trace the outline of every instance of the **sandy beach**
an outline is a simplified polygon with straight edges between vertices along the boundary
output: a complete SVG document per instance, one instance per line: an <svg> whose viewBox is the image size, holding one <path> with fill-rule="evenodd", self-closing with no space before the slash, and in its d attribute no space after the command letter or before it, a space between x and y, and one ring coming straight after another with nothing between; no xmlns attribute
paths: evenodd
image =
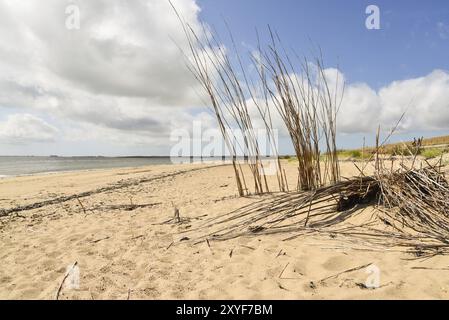
<svg viewBox="0 0 449 320"><path fill-rule="evenodd" d="M0 207L4 209L36 203L59 197L93 191L90 195L9 215L0 219L0 299L54 299L68 268L76 263L79 269L79 287L73 288L63 284L58 299L345 299L449 299L449 257L441 256L418 260L400 250L376 248L363 250L348 246L337 238L322 236L307 236L285 241L286 235L268 235L238 238L231 240L205 242L179 241L187 231L203 221L239 208L259 200L261 196L238 197L231 165L188 164L184 165L162 165L133 168L96 170L0 179ZM368 264L376 265L380 272L380 287L373 289L363 286L370 274L367 268L357 268ZM352 163L344 161L341 165L343 176L357 175L357 171ZM182 224L165 223L173 217L174 206L179 208ZM287 176L294 177L296 166L285 161ZM293 177L290 182L293 189L295 181Z"/></svg>
<svg viewBox="0 0 449 320"><path fill-rule="evenodd" d="M251 303L240 303L232 300L258 300L254 305L265 306L260 300L449 300L449 59L449 1L334 1L124 0L28 1L0 0L0 300L153 300L150 313L183 316L203 315L266 316L303 312L304 303L280 303L286 307L260 311ZM229 312L217 309L206 300L229 300ZM171 311L159 300L175 300ZM314 313L324 310L313 304Z"/></svg>

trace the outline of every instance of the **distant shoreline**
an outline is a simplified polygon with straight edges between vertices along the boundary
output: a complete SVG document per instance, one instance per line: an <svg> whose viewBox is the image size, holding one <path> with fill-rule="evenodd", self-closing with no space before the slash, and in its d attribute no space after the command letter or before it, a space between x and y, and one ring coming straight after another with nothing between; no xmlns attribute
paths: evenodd
<svg viewBox="0 0 449 320"><path fill-rule="evenodd" d="M150 165L172 164L177 162L168 157L78 157L67 157L33 156L0 156L0 178L46 174L66 172L73 172L87 170L120 168L139 167ZM189 162L185 159L181 159L182 162Z"/></svg>
<svg viewBox="0 0 449 320"><path fill-rule="evenodd" d="M170 165L210 163L215 162L223 163L222 157L210 157L206 158L194 157L190 158L186 157L178 157L174 158L168 157L134 157L130 156L124 157L60 157L38 156L0 156L0 179L15 177L41 175L87 171L107 169L138 168L147 166Z"/></svg>

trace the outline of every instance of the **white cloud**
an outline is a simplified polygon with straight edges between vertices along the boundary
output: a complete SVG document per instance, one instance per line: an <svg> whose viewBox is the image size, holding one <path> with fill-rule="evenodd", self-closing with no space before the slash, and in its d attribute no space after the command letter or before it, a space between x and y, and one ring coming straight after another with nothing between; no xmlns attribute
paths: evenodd
<svg viewBox="0 0 449 320"><path fill-rule="evenodd" d="M338 130L343 133L373 132L373 128L379 124L379 110L380 106L379 101L379 97L375 91L365 83L360 83L358 84L346 85L342 102L337 119Z"/></svg>
<svg viewBox="0 0 449 320"><path fill-rule="evenodd" d="M21 62L22 66L38 72L32 82L35 87L39 83L46 90L61 86L56 80L63 80L65 85L73 86L95 94L101 93L114 96L145 97L159 103L180 105L196 100L191 88L192 78L185 68L181 54L176 44L185 47L186 41L176 16L167 1L154 0L125 2L116 0L100 0L96 1L80 0L72 2L80 8L81 26L79 30L70 30L65 27L65 21L68 16L64 11L68 3L56 0L47 0L43 2L30 1L25 3L14 1L4 1L1 10L6 20L0 19L0 24L5 34L1 45L3 55L13 62ZM180 13L194 26L198 25L197 16L199 9L193 0L174 1ZM13 72L16 79L21 77L14 68ZM23 75L29 77L28 73Z"/></svg>
<svg viewBox="0 0 449 320"><path fill-rule="evenodd" d="M406 80L396 81L375 91L366 84L347 84L343 102L338 119L339 130L344 133L365 132L374 132L379 124L388 131L397 122L405 111L405 116L400 125L401 131L428 130L440 130L449 128L449 73L442 70L436 70L425 76Z"/></svg>
<svg viewBox="0 0 449 320"><path fill-rule="evenodd" d="M58 130L53 126L49 124L45 121L37 117L30 114L15 114L8 116L6 121L0 123L0 142L10 144L23 144L41 142L50 142L55 140L58 133Z"/></svg>
<svg viewBox="0 0 449 320"><path fill-rule="evenodd" d="M80 0L67 2L56 0L18 2L9 0L1 0L0 5L0 108L50 114L61 121L71 122L73 129L78 123L79 129L88 124L92 134L108 131L110 140L117 140L124 135L144 136L145 141L149 141L148 136L153 136L153 142L169 131L171 121L182 122L189 118L189 108L203 105L199 96L201 89L185 66L184 59L178 46L186 47L187 43L178 19L167 1L155 0L125 2L118 0ZM195 28L201 27L198 18L199 8L194 0L173 0L174 4L185 20ZM70 30L64 25L68 16L65 10L68 4L79 6L81 21L80 30Z"/></svg>
<svg viewBox="0 0 449 320"><path fill-rule="evenodd" d="M366 133L375 134L378 126L384 131L389 131L400 119L403 113L405 114L397 129L403 132L448 130L449 126L449 73L442 70L435 70L426 76L393 82L376 90L365 83L348 83L344 74L335 68L328 68L323 71L327 81L331 96L336 98L336 104L340 102L343 92L343 97L337 117L337 127L339 133L347 134ZM272 111L273 127L277 129L279 133L285 137L288 133L282 120L276 111L274 104L270 102L269 106ZM249 99L247 103L252 116L253 124L256 128L264 128L263 122L253 101ZM345 86L343 91L343 84L346 80ZM264 105L263 101L259 104Z"/></svg>

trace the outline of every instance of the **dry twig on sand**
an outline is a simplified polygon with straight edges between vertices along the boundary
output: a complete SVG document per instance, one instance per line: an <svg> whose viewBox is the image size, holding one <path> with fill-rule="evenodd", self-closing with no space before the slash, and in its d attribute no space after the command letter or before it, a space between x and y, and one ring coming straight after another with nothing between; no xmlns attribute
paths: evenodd
<svg viewBox="0 0 449 320"><path fill-rule="evenodd" d="M330 279L339 277L339 276L343 274L348 273L362 269L363 269L373 264L371 263L370 263L356 267L348 269L333 275L329 276L318 281L318 283L322 283Z"/></svg>

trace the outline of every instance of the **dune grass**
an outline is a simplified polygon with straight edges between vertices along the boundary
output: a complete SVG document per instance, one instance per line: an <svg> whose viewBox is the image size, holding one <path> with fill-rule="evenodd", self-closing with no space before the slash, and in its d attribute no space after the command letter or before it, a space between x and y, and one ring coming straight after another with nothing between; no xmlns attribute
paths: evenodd
<svg viewBox="0 0 449 320"><path fill-rule="evenodd" d="M447 150L441 148L429 148L422 150L420 154L427 159L429 159L439 157L449 150Z"/></svg>
<svg viewBox="0 0 449 320"><path fill-rule="evenodd" d="M379 148L379 153L382 154L394 156L410 156L416 154L420 155L428 159L437 157L449 152L449 136L442 136L438 137L435 137L423 139L419 151L416 146L414 146L413 142L394 143L385 145ZM338 153L339 158L366 159L376 152L375 147L366 147L362 153L362 149L343 150L339 150Z"/></svg>
<svg viewBox="0 0 449 320"><path fill-rule="evenodd" d="M442 137L439 137L424 139L425 145L418 150L409 142L398 144L391 144L380 147L380 153L383 154L393 156L409 156L415 153L427 159L436 158L446 153L449 153L449 146L445 146L443 142L449 141L449 136ZM375 152L375 148L371 147L363 149L342 149L337 151L338 160L346 159L359 160L368 160ZM286 155L279 158L293 162L298 160L295 156ZM320 160L324 160L325 154L321 154ZM438 147L430 147L432 146L431 141Z"/></svg>
<svg viewBox="0 0 449 320"><path fill-rule="evenodd" d="M360 159L366 159L370 158L371 154L371 153L365 151L364 153L362 150L339 150L337 153L337 154L340 160L341 158Z"/></svg>
<svg viewBox="0 0 449 320"><path fill-rule="evenodd" d="M442 136L429 138L423 139L423 146L429 146L436 145L449 144L449 135L445 135L447 136Z"/></svg>

